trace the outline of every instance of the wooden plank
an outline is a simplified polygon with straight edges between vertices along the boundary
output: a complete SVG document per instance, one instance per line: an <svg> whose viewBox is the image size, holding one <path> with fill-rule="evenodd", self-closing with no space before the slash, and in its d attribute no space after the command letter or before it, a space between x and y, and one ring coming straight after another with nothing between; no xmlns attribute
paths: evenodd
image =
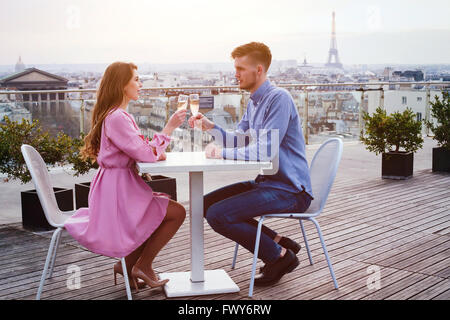
<svg viewBox="0 0 450 320"><path fill-rule="evenodd" d="M450 265L450 249L447 249L441 252L432 254L432 255L422 260L415 263L409 265L404 268L409 271L416 272L425 273L425 274L438 276L438 272L445 268L445 267Z"/></svg>
<svg viewBox="0 0 450 320"><path fill-rule="evenodd" d="M450 289L432 298L432 300L450 300Z"/></svg>
<svg viewBox="0 0 450 320"><path fill-rule="evenodd" d="M337 298L337 300L359 300L365 297L372 295L385 288L392 284L395 284L409 276L413 274L406 271L389 268L381 268L380 289L375 288L369 288L367 285L359 287L359 288L349 293L344 295Z"/></svg>
<svg viewBox="0 0 450 320"><path fill-rule="evenodd" d="M401 260L400 259L391 265L391 267L402 269L408 269L408 267L418 261L421 261L434 255L447 251L447 256L448 256L449 240L440 244L434 246L430 248L424 247L420 247L416 250L412 251L410 256L408 258Z"/></svg>
<svg viewBox="0 0 450 320"><path fill-rule="evenodd" d="M409 286L386 298L386 300L406 300L421 292L426 290L443 281L441 278L430 276L428 276L428 277L418 282L411 286Z"/></svg>
<svg viewBox="0 0 450 320"><path fill-rule="evenodd" d="M409 244L404 245L401 251L395 250L393 254L389 252L380 255L375 259L367 259L366 262L384 266L392 266L399 263L399 262L409 258L426 250L432 249L434 247L443 244L446 248L446 244L450 239L446 239L439 237L440 238L435 238L429 241L419 242L421 241L415 241Z"/></svg>
<svg viewBox="0 0 450 320"><path fill-rule="evenodd" d="M383 287L375 292L361 299L363 300L383 300L389 297L402 290L402 288L406 288L414 285L420 281L421 281L429 276L413 273L400 280Z"/></svg>
<svg viewBox="0 0 450 320"><path fill-rule="evenodd" d="M364 267L360 272L350 274L345 277L339 277L339 290L326 292L326 290L324 290L314 297L314 299L321 300L335 300L362 290L370 291L367 286L368 277L370 276L367 271L368 265L363 263ZM398 271L394 269L390 268L380 268L380 274L384 280L388 276Z"/></svg>
<svg viewBox="0 0 450 320"><path fill-rule="evenodd" d="M448 297L449 256L447 236L438 235L449 233L450 217L446 217L445 210L450 207L449 177L432 174L423 170L407 181L363 180L336 180L324 211L319 220L341 290L335 291L314 225L310 223L304 223L315 264L309 265L304 247L300 253L301 265L293 272L283 277L279 283L270 288L256 288L255 299L357 299L365 298L436 299ZM112 265L117 260L96 255L86 251L64 230L62 237L63 243L60 249L53 279L45 284L43 299L127 299L121 276L117 287L113 285ZM22 229L19 223L0 227L0 252L5 258L0 263L0 299L34 299L52 232L35 234ZM186 298L191 299L247 299L252 254L243 248L239 249L237 269L229 270L234 249L234 243L214 232L205 221L205 269L225 269L241 288L240 293ZM163 249L155 260L154 268L166 272L190 270L189 222L187 218L179 231ZM286 235L300 242L304 246L298 222L290 220L270 219L264 223L280 234ZM396 268L381 266L382 288L376 292L368 290L366 283L367 277L366 267L381 261ZM82 288L78 290L69 290L66 285L68 275L65 270L72 263L82 266ZM149 289L133 295L133 299L167 299L161 290Z"/></svg>
<svg viewBox="0 0 450 320"><path fill-rule="evenodd" d="M35 295L38 287L42 271L39 271L31 277L16 280L13 284L2 290L1 289L0 298L6 295L10 298L16 299L30 295ZM112 269L113 260L112 262L110 257L105 259L105 257L95 257L81 261L76 264L85 275L97 272L96 267L100 267L108 269ZM54 274L51 280L46 280L43 293L55 288L66 287L66 282L68 278L67 269L67 265L63 265L59 266L55 266Z"/></svg>
<svg viewBox="0 0 450 320"><path fill-rule="evenodd" d="M450 281L448 280L442 280L442 281L435 284L435 285L431 286L426 289L421 291L413 296L408 298L410 300L428 300L433 299L433 298L438 296L448 290L450 290Z"/></svg>

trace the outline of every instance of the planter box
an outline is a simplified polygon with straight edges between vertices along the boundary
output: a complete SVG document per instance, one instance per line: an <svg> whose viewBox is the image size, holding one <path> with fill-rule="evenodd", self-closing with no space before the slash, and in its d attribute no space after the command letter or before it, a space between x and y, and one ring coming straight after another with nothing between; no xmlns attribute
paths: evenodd
<svg viewBox="0 0 450 320"><path fill-rule="evenodd" d="M82 207L88 207L88 194L89 196L90 186L91 182L87 182L83 183L75 184L75 199L76 209L78 209Z"/></svg>
<svg viewBox="0 0 450 320"><path fill-rule="evenodd" d="M404 152L391 152L387 153L382 153L382 179L399 179L401 180L411 178L413 175L413 153L411 152L408 153Z"/></svg>
<svg viewBox="0 0 450 320"><path fill-rule="evenodd" d="M438 148L433 148L432 159L432 171L435 172L450 172L450 151L444 148L440 147Z"/></svg>
<svg viewBox="0 0 450 320"><path fill-rule="evenodd" d="M47 221L38 196L36 190L21 191L22 217L23 228L34 231L46 231L54 229ZM53 188L58 206L61 211L69 211L73 210L73 189L57 188Z"/></svg>
<svg viewBox="0 0 450 320"><path fill-rule="evenodd" d="M156 192L162 192L170 195L172 200L177 201L176 183L176 179L160 175L156 175L152 177L152 181L144 181ZM85 183L75 184L75 189L76 209L83 207L88 207L88 197L90 189L90 181Z"/></svg>
<svg viewBox="0 0 450 320"><path fill-rule="evenodd" d="M158 192L162 192L167 194L170 195L172 200L177 201L176 180L175 178L172 178L160 175L154 175L156 176L152 176L152 181L146 181L147 184L151 187L153 191Z"/></svg>

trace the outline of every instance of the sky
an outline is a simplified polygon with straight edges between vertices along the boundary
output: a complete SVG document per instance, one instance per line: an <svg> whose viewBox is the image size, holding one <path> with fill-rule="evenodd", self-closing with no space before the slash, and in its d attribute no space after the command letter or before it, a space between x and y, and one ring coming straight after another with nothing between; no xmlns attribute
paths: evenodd
<svg viewBox="0 0 450 320"><path fill-rule="evenodd" d="M0 65L11 65L16 63L20 54L25 64L107 63L119 60L140 63L159 63L232 62L230 54L234 47L252 41L263 42L269 46L274 60L295 59L302 62L305 56L310 63L326 63L330 46L332 11L336 12L337 45L342 64L429 64L450 63L450 0L372 0L275 0L99 0L0 0Z"/></svg>

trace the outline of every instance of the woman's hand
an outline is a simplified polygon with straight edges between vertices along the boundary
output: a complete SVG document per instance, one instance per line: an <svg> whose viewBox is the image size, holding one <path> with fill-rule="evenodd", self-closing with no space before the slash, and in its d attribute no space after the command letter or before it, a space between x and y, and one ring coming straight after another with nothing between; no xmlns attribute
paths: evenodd
<svg viewBox="0 0 450 320"><path fill-rule="evenodd" d="M166 160L166 155L164 151L163 153L161 153L159 157L158 156L157 161L162 161Z"/></svg>
<svg viewBox="0 0 450 320"><path fill-rule="evenodd" d="M179 109L181 110L178 110L172 115L168 121L168 122L162 131L162 133L170 136L174 130L178 127L185 121L186 117L186 112L188 112L184 109Z"/></svg>
<svg viewBox="0 0 450 320"><path fill-rule="evenodd" d="M152 177L151 177L150 173L144 173L143 172L142 177L145 181L152 181Z"/></svg>

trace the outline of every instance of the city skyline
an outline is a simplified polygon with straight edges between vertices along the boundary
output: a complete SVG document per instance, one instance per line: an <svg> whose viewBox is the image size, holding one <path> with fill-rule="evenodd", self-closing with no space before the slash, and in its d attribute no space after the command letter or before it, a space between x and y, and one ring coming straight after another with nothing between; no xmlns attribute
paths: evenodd
<svg viewBox="0 0 450 320"><path fill-rule="evenodd" d="M0 65L13 65L21 55L26 65L46 64L108 63L118 60L133 61L137 63L171 64L184 63L232 63L230 53L235 46L252 41L261 41L270 46L274 60L295 59L300 62L306 57L309 62L326 64L331 36L331 12L336 11L337 47L343 65L366 64L450 64L450 38L450 23L446 17L450 4L443 0L430 0L425 3L417 1L359 1L349 0L339 1L323 0L312 3L305 1L280 1L276 3L265 1L245 1L209 2L201 0L194 0L187 3L176 0L154 3L131 0L127 1L45 0L38 1L22 0L17 2L1 1L0 20L0 33L2 37L2 49L0 53Z"/></svg>

